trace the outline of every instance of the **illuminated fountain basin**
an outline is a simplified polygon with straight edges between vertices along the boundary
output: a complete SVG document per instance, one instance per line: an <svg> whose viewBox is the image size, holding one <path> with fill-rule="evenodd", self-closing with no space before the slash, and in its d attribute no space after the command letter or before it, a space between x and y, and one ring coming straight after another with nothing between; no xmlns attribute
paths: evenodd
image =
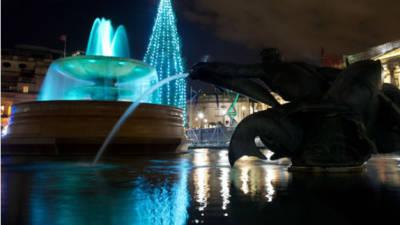
<svg viewBox="0 0 400 225"><path fill-rule="evenodd" d="M14 155L19 154L73 155L94 155L116 122L131 103L114 101L38 101L18 104L14 105L14 110L8 135L2 141L2 154ZM185 139L182 114L184 109L170 106L142 103L122 126L105 153L107 155L131 155L158 152L174 152L186 150L184 146L178 147Z"/></svg>
<svg viewBox="0 0 400 225"><path fill-rule="evenodd" d="M52 155L85 154L95 154L116 122L132 102L158 81L155 69L146 63L128 58L125 47L126 35L121 25L114 34L110 21L103 19L96 19L90 35L87 52L95 55L78 56L63 58L56 60L52 63L44 80L38 101L34 102L28 102L14 105L7 136L2 141L2 154L48 154ZM155 93L141 100L142 103L123 125L107 149L106 154L139 154L151 152L173 152L186 150L187 144L184 132L183 109L171 106L159 105L159 94Z"/></svg>
<svg viewBox="0 0 400 225"><path fill-rule="evenodd" d="M50 67L43 85L39 98L40 101L59 100L98 100L121 101L133 101L147 89L157 82L157 75L155 69L151 66L141 61L127 58L114 57L108 56L75 56L55 60ZM160 102L152 96L144 99L144 102L157 104Z"/></svg>
<svg viewBox="0 0 400 225"><path fill-rule="evenodd" d="M12 117L6 138L2 140L3 154L41 154L54 155L77 154L95 154L102 144L115 123L132 103L127 101L135 99L151 86L150 80L156 76L154 68L140 61L122 58L97 56L67 57L56 61L46 79L58 78L49 87L43 86L44 91L40 97L42 101L22 103L14 105ZM158 104L142 103L123 125L106 152L114 155L139 154L153 152L172 152L186 150L178 147L185 139L183 124L183 109ZM151 95L143 101L154 102Z"/></svg>
<svg viewBox="0 0 400 225"><path fill-rule="evenodd" d="M133 101L143 94L143 92L158 82L158 78L155 68L141 61L130 58L129 44L125 28L121 25L114 29L110 20L103 18L97 18L94 22L89 37L86 52L86 56L76 56L57 59L51 65L47 73L40 92L39 101L60 100L94 100L117 101ZM156 92L152 95L142 100L142 102L160 104L159 93Z"/></svg>

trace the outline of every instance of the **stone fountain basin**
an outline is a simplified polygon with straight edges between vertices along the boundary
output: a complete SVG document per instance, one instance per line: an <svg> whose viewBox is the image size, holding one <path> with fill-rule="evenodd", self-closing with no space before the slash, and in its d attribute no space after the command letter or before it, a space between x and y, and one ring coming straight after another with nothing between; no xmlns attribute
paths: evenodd
<svg viewBox="0 0 400 225"><path fill-rule="evenodd" d="M2 155L74 155L95 154L116 122L132 102L98 101L38 101L17 104L13 106L13 112L7 136L2 139ZM106 150L105 155L123 155L159 152L173 152L186 150L177 147L186 142L183 123L183 109L170 106L143 103L137 108L122 126L110 145Z"/></svg>
<svg viewBox="0 0 400 225"><path fill-rule="evenodd" d="M132 81L143 78L147 76L152 76L156 73L153 67L141 61L128 58L123 58L108 56L75 56L71 57L61 58L54 61L54 63L59 71L66 76L81 80L89 81L97 83L99 79L114 80L119 83L123 83Z"/></svg>

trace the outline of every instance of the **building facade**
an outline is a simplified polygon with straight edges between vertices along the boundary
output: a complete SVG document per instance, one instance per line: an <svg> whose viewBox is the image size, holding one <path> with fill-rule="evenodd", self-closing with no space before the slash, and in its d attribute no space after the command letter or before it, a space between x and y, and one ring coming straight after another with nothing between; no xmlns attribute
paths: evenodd
<svg viewBox="0 0 400 225"><path fill-rule="evenodd" d="M244 96L239 95L236 101L236 93L224 93L222 94L218 94L218 102L216 94L203 94L199 96L197 100L193 99L188 101L187 112L189 127L194 129L205 128L213 128L219 125L222 125L228 127L236 126L240 121L249 115L259 111L265 110L271 107L266 104L254 101ZM285 102L279 95L272 93L277 100L281 103Z"/></svg>
<svg viewBox="0 0 400 225"><path fill-rule="evenodd" d="M349 64L362 60L370 59L375 60L380 60L383 68L383 72L382 76L385 83L390 83L400 88L400 40L396 41L387 43L371 48L366 51L352 55L345 56L346 60Z"/></svg>
<svg viewBox="0 0 400 225"><path fill-rule="evenodd" d="M63 56L64 52L43 47L26 45L17 45L15 49L3 49L1 53L1 127L3 128L7 126L9 122L9 118L12 110L11 107L14 104L23 102L36 100L48 68L52 61Z"/></svg>

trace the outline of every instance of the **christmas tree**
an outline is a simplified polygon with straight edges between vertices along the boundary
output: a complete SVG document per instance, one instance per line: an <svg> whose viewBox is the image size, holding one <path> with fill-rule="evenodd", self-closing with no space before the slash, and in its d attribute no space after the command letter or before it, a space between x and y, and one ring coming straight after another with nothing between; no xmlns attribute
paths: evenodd
<svg viewBox="0 0 400 225"><path fill-rule="evenodd" d="M170 76L183 73L184 71L184 67L182 57L180 39L177 31L176 20L171 2L170 0L161 0L159 4L157 14L150 39L144 59L145 62L155 67L158 74L158 80L160 81ZM179 80L174 80L160 88L159 97L161 104L176 106L186 109L186 84L185 79L177 79Z"/></svg>

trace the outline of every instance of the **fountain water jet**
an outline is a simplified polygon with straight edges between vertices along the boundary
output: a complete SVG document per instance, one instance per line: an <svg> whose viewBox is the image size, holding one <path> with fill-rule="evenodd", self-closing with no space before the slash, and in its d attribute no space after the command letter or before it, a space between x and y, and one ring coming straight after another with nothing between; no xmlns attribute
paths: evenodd
<svg viewBox="0 0 400 225"><path fill-rule="evenodd" d="M185 141L185 136L183 124L183 116L184 110L178 107L155 104L159 103L158 94L145 94L146 90L157 92L157 88L150 88L158 82L155 69L151 66L140 61L127 58L129 52L125 30L122 26L118 27L115 33L109 20L101 19L96 19L91 32L86 56L78 56L63 58L54 61L48 70L38 101L15 104L7 137L2 140L3 154L50 154L54 155L77 154L95 154L114 125L129 106L133 100L136 106L142 102L133 115L127 115L123 117L124 124L118 122L118 129L109 138L114 137L109 154L138 154L153 152L176 152L178 146Z"/></svg>
<svg viewBox="0 0 400 225"><path fill-rule="evenodd" d="M95 100L118 101L132 101L136 99L147 89L153 85L158 81L157 74L153 67L141 61L130 59L130 53L127 35L124 27L120 24L115 32L110 20L102 19L97 18L94 22L91 30L86 51L86 56L78 56L62 58L55 60L51 65L42 86L38 101L61 100ZM159 98L157 93L141 101L145 102L159 104Z"/></svg>
<svg viewBox="0 0 400 225"><path fill-rule="evenodd" d="M112 26L111 21L104 18L96 18L93 24L88 43L86 51L86 55L114 56L119 57L130 58L129 44L125 28L122 25L118 26L115 32Z"/></svg>
<svg viewBox="0 0 400 225"><path fill-rule="evenodd" d="M149 89L133 103L129 107L120 118L113 128L110 132L103 144L96 155L94 160L93 161L92 165L95 165L98 161L107 147L110 142L115 135L117 133L121 126L140 104L141 99L153 93L153 92L161 87L166 84L174 80L187 77L189 75L186 73L182 73L184 74L180 74L172 76L168 78L164 79L153 86Z"/></svg>

